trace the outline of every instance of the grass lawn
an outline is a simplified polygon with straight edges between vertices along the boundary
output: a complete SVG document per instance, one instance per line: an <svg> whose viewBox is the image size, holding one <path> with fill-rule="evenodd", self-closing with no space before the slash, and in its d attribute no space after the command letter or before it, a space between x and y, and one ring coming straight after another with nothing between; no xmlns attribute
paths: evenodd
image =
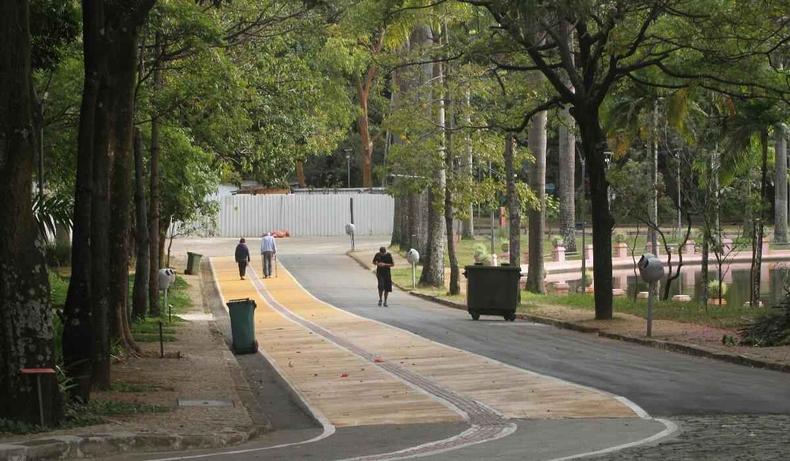
<svg viewBox="0 0 790 461"><path fill-rule="evenodd" d="M172 307L172 321L168 318L166 306L162 306L162 317L148 317L142 320L135 321L130 325L132 333L136 341L143 342L154 342L159 340L158 323L163 322L163 339L167 342L175 341L176 324L183 322L177 315L185 312L192 306L192 302L187 291L188 283L181 277L177 275L176 280L168 292L168 302ZM49 274L51 301L54 309L61 309L65 303L69 280L68 276L60 275L59 271L51 270ZM60 317L55 315L55 326L59 337L63 329L60 323ZM134 274L129 275L129 298L131 302L134 279ZM56 341L57 348L55 357L61 357L60 341Z"/></svg>
<svg viewBox="0 0 790 461"><path fill-rule="evenodd" d="M668 320L706 325L713 327L734 328L742 326L758 316L772 310L767 307L754 309L747 307L726 306L722 307L710 305L706 308L702 305L694 302L684 303L660 300L655 303L653 311L654 319L663 320ZM554 305L594 312L594 299L592 294L544 295L523 292L521 305L519 311L530 312L530 306L541 305ZM638 300L634 301L626 297L614 297L614 312L630 314L645 318L647 314L647 300Z"/></svg>

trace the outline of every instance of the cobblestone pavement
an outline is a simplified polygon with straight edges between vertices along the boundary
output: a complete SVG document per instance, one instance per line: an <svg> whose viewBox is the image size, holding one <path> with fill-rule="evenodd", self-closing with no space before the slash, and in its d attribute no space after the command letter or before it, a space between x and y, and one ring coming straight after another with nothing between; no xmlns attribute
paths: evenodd
<svg viewBox="0 0 790 461"><path fill-rule="evenodd" d="M790 460L790 415L771 416L737 415L715 416L690 416L672 417L673 421L680 426L682 432L678 436L658 445L631 448L615 453L592 458L598 460L659 460L663 461L686 460Z"/></svg>

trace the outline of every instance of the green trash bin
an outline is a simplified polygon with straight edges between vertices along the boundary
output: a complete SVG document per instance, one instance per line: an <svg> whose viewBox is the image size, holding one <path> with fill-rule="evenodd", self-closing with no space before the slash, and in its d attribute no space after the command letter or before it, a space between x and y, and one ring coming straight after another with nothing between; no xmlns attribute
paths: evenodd
<svg viewBox="0 0 790 461"><path fill-rule="evenodd" d="M515 320L515 312L520 300L519 281L521 274L520 267L510 266L493 266L471 265L465 267L464 275L467 279L467 302L468 312L474 320L478 320L481 315L489 315L502 316L509 321Z"/></svg>
<svg viewBox="0 0 790 461"><path fill-rule="evenodd" d="M199 272L200 263L202 255L191 252L187 252L188 256L187 267L184 274L193 275Z"/></svg>
<svg viewBox="0 0 790 461"><path fill-rule="evenodd" d="M254 311L256 307L255 301L248 298L236 299L228 301L227 305L230 315L232 339L232 349L235 354L241 354L254 353L258 351L258 343L255 338L254 317Z"/></svg>

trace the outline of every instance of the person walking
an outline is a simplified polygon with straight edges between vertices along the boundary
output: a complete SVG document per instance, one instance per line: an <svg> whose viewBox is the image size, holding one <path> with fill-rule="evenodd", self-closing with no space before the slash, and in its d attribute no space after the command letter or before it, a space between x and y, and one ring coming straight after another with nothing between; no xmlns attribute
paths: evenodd
<svg viewBox="0 0 790 461"><path fill-rule="evenodd" d="M271 277L272 269L272 257L277 253L275 240L271 233L266 233L261 240L261 250L264 278L268 278Z"/></svg>
<svg viewBox="0 0 790 461"><path fill-rule="evenodd" d="M376 271L378 286L378 294L379 298L378 302L378 306L382 306L382 296L383 298L383 306L387 308L387 301L388 295L392 290L392 281L390 268L394 266L394 261L391 254L387 252L385 247L380 247L379 252L373 257L373 263L376 267Z"/></svg>
<svg viewBox="0 0 790 461"><path fill-rule="evenodd" d="M238 265L240 278L242 280L244 280L246 272L246 267L250 260L250 254L244 238L241 238L235 250L235 259Z"/></svg>

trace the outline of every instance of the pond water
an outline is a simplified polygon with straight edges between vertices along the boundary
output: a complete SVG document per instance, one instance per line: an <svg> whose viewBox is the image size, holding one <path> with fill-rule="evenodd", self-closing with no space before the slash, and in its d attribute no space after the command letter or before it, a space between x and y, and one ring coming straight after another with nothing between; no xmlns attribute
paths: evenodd
<svg viewBox="0 0 790 461"><path fill-rule="evenodd" d="M772 263L763 263L761 274L761 299L765 305L770 306L778 304L785 296L785 286L790 287L790 262ZM723 297L729 305L740 306L749 301L750 270L748 264L734 264L729 267L723 267L723 280L727 287ZM691 295L692 300L698 300L702 293L702 275L699 265L685 266L681 269L681 275L672 282L670 289L670 297L679 294ZM633 295L634 291L648 291L648 285L636 276L632 270L614 270L613 275L613 287L625 290L629 295ZM571 291L576 291L581 286L581 277L566 279ZM717 279L717 269L716 265L711 265L709 271L709 277L712 281ZM665 279L659 282L659 293L663 294Z"/></svg>

